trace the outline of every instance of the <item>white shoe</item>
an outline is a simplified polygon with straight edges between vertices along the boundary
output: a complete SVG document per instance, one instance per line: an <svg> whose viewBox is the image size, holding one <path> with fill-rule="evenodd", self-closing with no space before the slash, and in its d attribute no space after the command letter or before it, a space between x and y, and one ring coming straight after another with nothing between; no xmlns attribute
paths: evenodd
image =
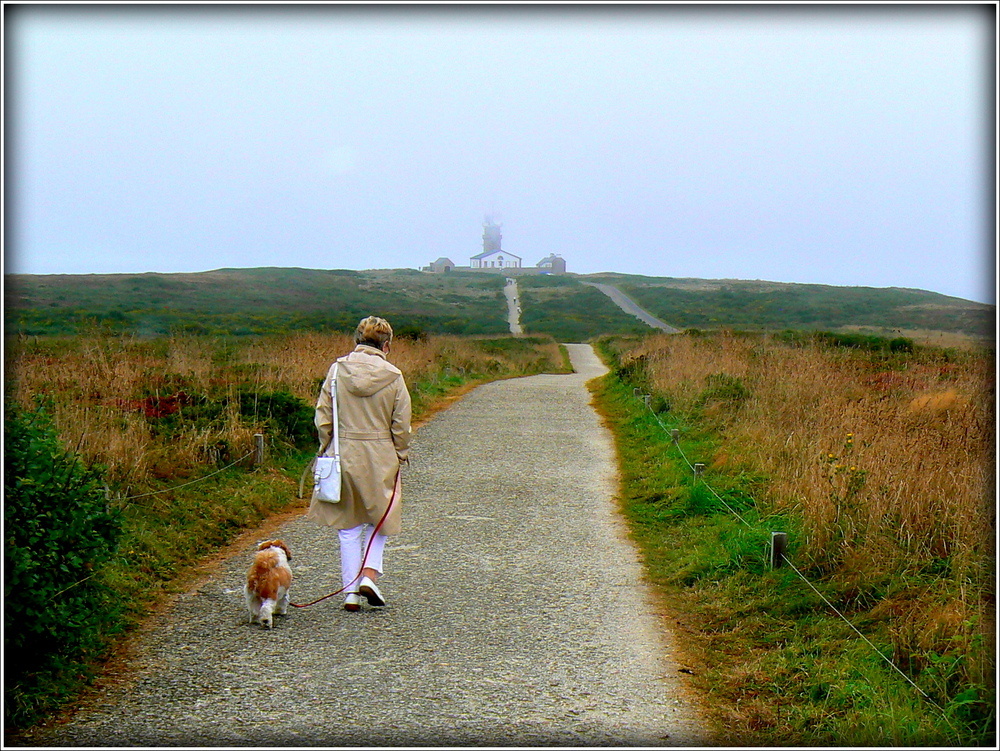
<svg viewBox="0 0 1000 751"><path fill-rule="evenodd" d="M343 606L345 610L352 612L359 611L361 602L360 595L356 592L352 592L347 595Z"/></svg>
<svg viewBox="0 0 1000 751"><path fill-rule="evenodd" d="M363 577L359 586L359 593L366 598L369 605L376 606L384 606L386 603L384 598L375 583L368 577Z"/></svg>

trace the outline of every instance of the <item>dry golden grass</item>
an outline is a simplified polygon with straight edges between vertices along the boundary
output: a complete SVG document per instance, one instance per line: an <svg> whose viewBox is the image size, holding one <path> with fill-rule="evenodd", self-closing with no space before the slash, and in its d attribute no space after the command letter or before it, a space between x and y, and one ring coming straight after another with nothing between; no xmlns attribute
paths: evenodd
<svg viewBox="0 0 1000 751"><path fill-rule="evenodd" d="M658 335L644 340L625 356L643 358L654 391L666 395L675 413L697 415L718 430L723 440L717 456L708 458L710 468L744 469L768 477L767 497L758 499L762 512L790 512L803 522L796 557L816 575L832 575L857 593L856 607L871 607L887 591L897 592L878 606L894 614L892 633L896 654L904 659L927 648L928 637L941 649L953 639L969 644L978 635L992 641L993 618L987 603L995 587L992 577L995 531L993 445L993 352L925 350L886 357L811 344L791 346L766 338L724 334L708 337ZM733 402L705 399L715 373L738 378L750 396ZM981 678L989 669L988 650L980 650L978 667L966 667Z"/></svg>
<svg viewBox="0 0 1000 751"><path fill-rule="evenodd" d="M706 390L709 375L722 373L742 381L751 397L740 405L709 404L704 408L723 422L727 442L741 446L740 456L772 478L772 503L795 506L809 522L810 554L819 560L840 552L871 545L873 554L890 538L905 554L929 554L937 558L961 555L982 534L992 482L992 371L986 357L969 356L956 363L916 354L894 364L879 362L865 355L815 346L790 347L753 338L722 335L704 339L663 335L647 340L639 354L645 354L656 389L670 394L681 409L692 409L695 398Z"/></svg>
<svg viewBox="0 0 1000 751"><path fill-rule="evenodd" d="M7 398L29 409L39 394L50 399L55 424L66 446L79 453L86 463L104 465L110 480L128 487L153 479L182 478L206 464L213 464L224 458L235 459L253 452L255 427L240 416L234 396L240 388L255 393L286 391L312 405L332 360L353 350L353 341L348 335L303 333L288 336L226 340L191 335L152 340L96 335L68 338L26 338L7 342ZM410 388L456 376L494 377L528 373L560 366L561 357L556 343L536 341L487 353L474 339L434 335L423 341L394 340L389 359L402 370ZM158 435L142 409L149 399L174 398L179 392L208 395L228 403L222 420L205 427L182 426L168 438ZM417 398L416 411L430 406Z"/></svg>

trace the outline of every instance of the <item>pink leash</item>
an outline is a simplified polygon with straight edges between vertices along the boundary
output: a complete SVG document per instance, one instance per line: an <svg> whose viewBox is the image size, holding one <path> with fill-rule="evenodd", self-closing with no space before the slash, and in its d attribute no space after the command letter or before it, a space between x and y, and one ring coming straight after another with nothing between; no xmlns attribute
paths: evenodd
<svg viewBox="0 0 1000 751"><path fill-rule="evenodd" d="M358 574L345 586L338 590L310 602L304 604L290 603L292 607L299 608L305 608L342 593L346 590L361 578L375 536L379 531L386 519L392 507L397 495L396 491L400 486L400 473L398 470L394 486L394 492L386 509L371 535L368 542Z"/></svg>

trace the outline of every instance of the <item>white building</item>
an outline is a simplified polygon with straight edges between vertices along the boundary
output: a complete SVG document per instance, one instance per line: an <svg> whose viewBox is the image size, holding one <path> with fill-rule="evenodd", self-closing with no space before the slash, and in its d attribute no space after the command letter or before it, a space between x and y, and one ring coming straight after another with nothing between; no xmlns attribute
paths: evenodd
<svg viewBox="0 0 1000 751"><path fill-rule="evenodd" d="M472 269L501 268L521 268L521 258L511 253L501 250L485 251L470 258L470 265Z"/></svg>

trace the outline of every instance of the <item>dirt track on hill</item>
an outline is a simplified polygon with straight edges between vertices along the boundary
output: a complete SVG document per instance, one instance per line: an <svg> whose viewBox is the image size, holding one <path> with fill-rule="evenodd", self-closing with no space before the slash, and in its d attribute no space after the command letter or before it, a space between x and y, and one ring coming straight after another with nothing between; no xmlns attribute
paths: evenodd
<svg viewBox="0 0 1000 751"><path fill-rule="evenodd" d="M660 320L641 307L614 286L600 283L583 282L589 286L595 287L610 298L625 312L636 317L641 321L651 327L660 329L667 333L680 333L680 330Z"/></svg>
<svg viewBox="0 0 1000 751"><path fill-rule="evenodd" d="M690 746L710 743L668 635L642 579L637 558L614 507L615 473L612 439L591 406L585 382L605 371L588 345L568 345L577 373L513 379L480 386L423 426L415 436L411 467L404 469L403 533L389 541L381 586L389 605L352 614L341 609L339 597L277 619L272 632L247 624L240 588L253 546L222 563L217 574L182 595L144 637L124 680L93 694L68 721L38 729L20 743L65 746L360 746L441 745ZM293 601L306 602L340 586L336 531L317 527L300 516L282 524L278 533L293 551Z"/></svg>

